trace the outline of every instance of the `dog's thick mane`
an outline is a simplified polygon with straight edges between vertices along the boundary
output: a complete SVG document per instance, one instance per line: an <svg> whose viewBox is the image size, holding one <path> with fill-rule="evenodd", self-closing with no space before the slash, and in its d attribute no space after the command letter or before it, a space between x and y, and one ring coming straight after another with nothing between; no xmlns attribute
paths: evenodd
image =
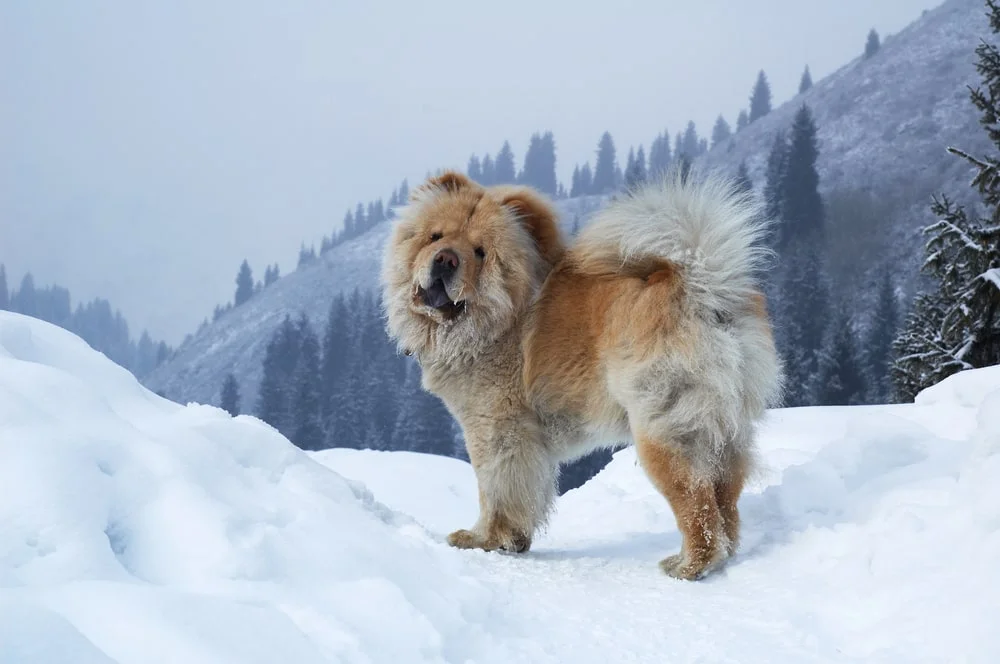
<svg viewBox="0 0 1000 664"><path fill-rule="evenodd" d="M381 273L383 292L382 304L388 330L402 352L437 363L462 364L470 362L516 323L551 269L563 255L565 248L556 220L556 213L545 198L530 188L519 186L482 187L459 173L448 171L415 188L407 205L396 209L397 221L389 241L389 249L384 256ZM500 255L491 257L496 262L497 269L484 272L464 313L455 320L440 322L412 310L412 267L400 258L399 253L406 244L415 240L422 223L434 206L447 196L469 197L470 202L488 196L502 211L495 223L503 225L503 246L496 248Z"/></svg>

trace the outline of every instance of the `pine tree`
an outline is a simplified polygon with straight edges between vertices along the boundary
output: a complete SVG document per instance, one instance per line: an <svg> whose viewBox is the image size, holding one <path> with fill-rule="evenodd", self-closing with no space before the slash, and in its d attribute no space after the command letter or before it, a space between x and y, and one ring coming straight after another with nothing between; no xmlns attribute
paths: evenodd
<svg viewBox="0 0 1000 664"><path fill-rule="evenodd" d="M800 238L782 253L782 269L779 273L782 297L775 302L776 342L786 367L787 383L786 403L790 406L814 405L818 390L817 382L820 358L827 332L829 291L823 273L820 248L814 238Z"/></svg>
<svg viewBox="0 0 1000 664"><path fill-rule="evenodd" d="M693 161L701 153L700 142L694 121L689 121L685 130L682 141L680 150L677 156L684 155Z"/></svg>
<svg viewBox="0 0 1000 664"><path fill-rule="evenodd" d="M753 190L753 184L749 174L745 160L740 162L735 180L736 187L741 191L750 192Z"/></svg>
<svg viewBox="0 0 1000 664"><path fill-rule="evenodd" d="M288 315L272 336L266 349L263 364L263 372L256 411L259 417L276 428L287 437L291 438L294 433L294 422L292 418L292 378L297 367L301 348L300 327L291 321Z"/></svg>
<svg viewBox="0 0 1000 664"><path fill-rule="evenodd" d="M10 300L7 281L6 277L5 266L0 263L0 310L10 310Z"/></svg>
<svg viewBox="0 0 1000 664"><path fill-rule="evenodd" d="M365 214L365 208L363 204L359 202L355 208L353 234L351 237L355 237L368 229L368 221Z"/></svg>
<svg viewBox="0 0 1000 664"><path fill-rule="evenodd" d="M752 94L750 98L750 106L748 122L752 123L771 112L771 91L765 72L761 70L754 86Z"/></svg>
<svg viewBox="0 0 1000 664"><path fill-rule="evenodd" d="M324 440L321 417L320 353L318 340L307 318L303 316L298 323L298 335L300 339L300 346L297 363L291 381L291 399L290 410L294 428L291 440L295 445L304 450L321 450Z"/></svg>
<svg viewBox="0 0 1000 664"><path fill-rule="evenodd" d="M784 182L784 196L782 214L786 229L793 235L823 233L824 210L819 191L819 179L816 163L818 158L817 129L808 106L803 104L797 112L793 123L789 145L787 166Z"/></svg>
<svg viewBox="0 0 1000 664"><path fill-rule="evenodd" d="M325 447L344 447L359 448L363 445L369 416L365 377L369 369L368 349L363 342L363 333L367 317L365 297L356 288L349 298L343 299L344 305L342 310L336 305L337 319L345 325L347 340L342 349L342 377L326 396L328 400L326 415L326 438ZM333 373L331 368L324 366L324 374ZM326 344L330 336L328 325ZM332 308L331 317L335 315Z"/></svg>
<svg viewBox="0 0 1000 664"><path fill-rule="evenodd" d="M610 133L605 131L599 142L596 165L594 171L591 191L595 194L605 194L616 190L616 172L617 166L615 145Z"/></svg>
<svg viewBox="0 0 1000 664"><path fill-rule="evenodd" d="M403 382L405 366L397 352L395 346L387 337L380 311L378 298L369 293L364 299L361 310L362 316L358 328L361 334L360 357L367 358L368 369L364 389L364 410L368 433L373 430L377 434L378 450L391 448L393 425L397 418L399 405L399 385Z"/></svg>
<svg viewBox="0 0 1000 664"><path fill-rule="evenodd" d="M406 205L408 202L410 194L409 190L408 181L405 177L399 186L398 193L398 197L399 205Z"/></svg>
<svg viewBox="0 0 1000 664"><path fill-rule="evenodd" d="M308 248L308 250L303 242L300 246L300 250L297 265L300 268L313 262L316 258L315 248L313 247Z"/></svg>
<svg viewBox="0 0 1000 664"><path fill-rule="evenodd" d="M832 335L820 357L818 364L819 375L815 401L816 405L858 405L864 403L868 390L864 373L861 368L853 331L847 313L841 312L834 321Z"/></svg>
<svg viewBox="0 0 1000 664"><path fill-rule="evenodd" d="M482 169L481 184L485 186L490 186L497 183L494 162L491 156L487 152L482 161Z"/></svg>
<svg viewBox="0 0 1000 664"><path fill-rule="evenodd" d="M738 115L736 125L736 131L739 132L743 130L749 124L749 120L747 112L745 109L741 109Z"/></svg>
<svg viewBox="0 0 1000 664"><path fill-rule="evenodd" d="M452 418L443 403L439 398L423 389L420 383L420 369L414 364L408 368L402 391L402 400L392 435L392 445L394 449L447 456L455 456L455 442L451 434L451 426Z"/></svg>
<svg viewBox="0 0 1000 664"><path fill-rule="evenodd" d="M641 185L645 182L647 178L645 162L645 153L641 145L637 152L630 148L624 178L624 185L626 189L632 189Z"/></svg>
<svg viewBox="0 0 1000 664"><path fill-rule="evenodd" d="M731 129L728 123L720 113L713 128L711 140L711 148L713 149L720 144L726 142L731 136Z"/></svg>
<svg viewBox="0 0 1000 664"><path fill-rule="evenodd" d="M513 152L508 141L504 141L503 145L495 160L494 167L494 184L508 184L515 183L517 179L516 166Z"/></svg>
<svg viewBox="0 0 1000 664"><path fill-rule="evenodd" d="M575 165L571 178L571 185L569 195L572 199L583 195L585 190L581 189L580 173L580 169L579 165Z"/></svg>
<svg viewBox="0 0 1000 664"><path fill-rule="evenodd" d="M635 162L635 181L638 183L643 183L648 179L646 161L646 155L643 147L641 144L636 151Z"/></svg>
<svg viewBox="0 0 1000 664"><path fill-rule="evenodd" d="M255 411L258 417L277 429L283 426L286 412L286 387L284 383L280 363L281 348L280 330L273 334L266 348L262 368L262 377Z"/></svg>
<svg viewBox="0 0 1000 664"><path fill-rule="evenodd" d="M240 395L237 381L232 373L228 373L225 378L221 389L220 398L220 407L234 417L240 413Z"/></svg>
<svg viewBox="0 0 1000 664"><path fill-rule="evenodd" d="M992 210L990 218L973 219L963 207L957 206L945 196L935 197L931 210L940 220L923 230L930 238L926 246L927 257L922 269L936 281L936 291L918 295L901 335L894 343L897 358L892 368L893 380L897 393L903 400L910 400L920 391L959 371L1000 364L1000 226L997 222L997 202L1000 197L1000 179L997 174L1000 163L992 157L985 162L975 180L986 203Z"/></svg>
<svg viewBox="0 0 1000 664"><path fill-rule="evenodd" d="M354 217L351 211L349 209L346 213L342 224L344 237L350 238L355 235L355 224Z"/></svg>
<svg viewBox="0 0 1000 664"><path fill-rule="evenodd" d="M588 195L594 193L593 178L591 168L588 161L581 167L580 174L580 190L582 195Z"/></svg>
<svg viewBox="0 0 1000 664"><path fill-rule="evenodd" d="M650 179L657 180L661 179L668 170L670 166L672 158L670 143L669 132L665 131L656 137L652 143L650 149L648 174Z"/></svg>
<svg viewBox="0 0 1000 664"><path fill-rule="evenodd" d="M519 178L519 182L533 187L544 193L554 196L557 192L557 185L554 137L550 131L543 135L537 134L532 135L525 156L524 166Z"/></svg>
<svg viewBox="0 0 1000 664"><path fill-rule="evenodd" d="M39 313L38 300L33 275L29 272L23 276L19 289L11 296L11 310L27 316L37 317Z"/></svg>
<svg viewBox="0 0 1000 664"><path fill-rule="evenodd" d="M553 195L558 195L558 185L556 171L557 163L554 136L550 130L543 134L540 148L539 159L539 179L538 188L543 192Z"/></svg>
<svg viewBox="0 0 1000 664"><path fill-rule="evenodd" d="M784 132L777 132L766 162L764 194L765 212L768 219L773 220L775 226L772 230L772 246L777 247L783 246L786 235L782 217L784 202L784 189L788 164L789 147Z"/></svg>
<svg viewBox="0 0 1000 664"><path fill-rule="evenodd" d="M341 387L345 379L351 343L350 324L350 315L344 295L340 293L332 302L324 332L322 352L321 386L322 408L325 421L332 411L335 394Z"/></svg>
<svg viewBox="0 0 1000 664"><path fill-rule="evenodd" d="M864 51L864 58L868 59L874 56L880 49L881 45L879 36L876 30L873 27L868 34Z"/></svg>
<svg viewBox="0 0 1000 664"><path fill-rule="evenodd" d="M631 185L631 180L633 176L633 172L635 169L635 153L634 148L630 147L626 162L625 172L624 170L625 178L625 185L628 189Z"/></svg>
<svg viewBox="0 0 1000 664"><path fill-rule="evenodd" d="M277 263L272 266L267 266L265 272L264 287L268 287L277 281L280 277L280 271Z"/></svg>
<svg viewBox="0 0 1000 664"><path fill-rule="evenodd" d="M813 83L810 71L808 65L807 65L804 70L800 80L799 89L799 94L802 94L806 92L812 87Z"/></svg>
<svg viewBox="0 0 1000 664"><path fill-rule="evenodd" d="M235 306L239 306L248 301L253 294L254 290L254 283L251 269L246 259L244 259L240 266L236 280L236 289L234 299Z"/></svg>
<svg viewBox="0 0 1000 664"><path fill-rule="evenodd" d="M892 359L892 344L898 331L899 321L899 312L890 269L884 268L880 277L876 303L866 345L866 363L871 374L869 382L869 401L875 403L885 403L891 399L892 393L889 372Z"/></svg>
<svg viewBox="0 0 1000 664"><path fill-rule="evenodd" d="M482 183L482 169L480 160L474 153L469 160L467 168L467 173L470 179Z"/></svg>

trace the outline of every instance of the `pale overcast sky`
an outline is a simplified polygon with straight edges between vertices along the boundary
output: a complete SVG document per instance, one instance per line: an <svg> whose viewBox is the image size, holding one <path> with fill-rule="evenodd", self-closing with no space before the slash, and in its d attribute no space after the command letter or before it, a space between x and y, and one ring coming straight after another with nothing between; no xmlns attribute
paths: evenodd
<svg viewBox="0 0 1000 664"><path fill-rule="evenodd" d="M777 104L792 96L807 62L817 80L859 54L871 26L884 35L898 31L940 0L745 0L574 2L507 1L500 3L440 2L234 1L6 0L0 4L0 252L13 287L29 268L40 284L58 282L70 288L75 300L104 295L125 312L136 334L144 327L174 343L232 294L238 263L247 256L259 278L266 263L279 261L284 274L293 268L300 241L319 242L357 201L384 196L405 176L416 182L431 168L465 165L470 152L493 152L509 138L519 161L532 131L553 130L561 176L566 181L574 163L591 159L600 133L610 129L621 153L667 129L675 133L693 119L704 136L720 111L733 123L760 68L768 73Z"/></svg>

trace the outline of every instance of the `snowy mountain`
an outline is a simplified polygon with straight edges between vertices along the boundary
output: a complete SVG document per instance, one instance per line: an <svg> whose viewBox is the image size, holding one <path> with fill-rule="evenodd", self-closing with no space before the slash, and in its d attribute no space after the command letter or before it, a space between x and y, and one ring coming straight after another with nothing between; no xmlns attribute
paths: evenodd
<svg viewBox="0 0 1000 664"><path fill-rule="evenodd" d="M338 245L312 262L283 277L240 306L233 309L202 329L178 349L172 359L162 365L143 381L147 386L178 402L219 403L219 390L227 373L233 372L242 391L244 411L250 412L255 404L262 373L262 365L267 343L286 315L296 318L304 311L318 333L322 332L332 301L338 293L378 288L383 248L389 234L390 222L382 222L357 238ZM577 217L584 218L600 206L600 196L559 201L563 225L569 230Z"/></svg>
<svg viewBox="0 0 1000 664"><path fill-rule="evenodd" d="M655 563L680 545L671 513L625 448L598 477L560 498L549 528L529 553L518 556L457 551L444 545L445 533L474 520L477 500L473 472L465 462L409 453L331 450L309 456L254 417L231 417L213 406L178 406L141 387L132 376L64 330L35 319L0 311L0 614L0 661L81 663L354 662L733 662L996 662L1000 657L995 611L1000 572L1000 367L960 373L924 392L910 405L781 410L771 412L760 439L765 468L741 499L745 537L741 552L723 570L699 583L670 580Z"/></svg>
<svg viewBox="0 0 1000 664"><path fill-rule="evenodd" d="M983 0L948 0L897 34L885 38L879 51L868 60L860 56L749 126L709 152L703 160L706 165L734 170L744 160L756 187L761 190L765 181L766 160L777 132L790 130L794 114L802 104L809 104L818 128L820 188L826 198L834 191L864 191L889 204L894 216L881 224L890 261L901 274L900 286L907 287L907 276L915 273L922 259L922 239L915 231L930 221L930 196L943 192L961 202L972 202L973 193L969 186L973 173L967 162L945 152L950 145L978 155L991 148L969 96L969 87L980 83L975 67L975 47L990 34Z"/></svg>

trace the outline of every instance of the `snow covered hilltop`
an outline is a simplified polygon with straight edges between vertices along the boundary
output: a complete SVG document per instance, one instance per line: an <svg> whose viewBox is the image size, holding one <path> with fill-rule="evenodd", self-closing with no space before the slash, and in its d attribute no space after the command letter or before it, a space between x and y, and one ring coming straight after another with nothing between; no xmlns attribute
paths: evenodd
<svg viewBox="0 0 1000 664"><path fill-rule="evenodd" d="M446 532L475 518L476 490L471 467L457 460L408 453L331 450L308 455L257 419L198 405L184 407L160 398L71 333L35 319L0 311L0 662L223 662L688 662L996 662L1000 655L995 613L1000 581L1000 367L961 373L922 393L913 405L773 410L761 438L766 469L740 501L745 523L743 551L723 571L700 583L676 582L660 574L655 562L680 541L669 509L638 469L631 449L622 450L598 477L560 498L550 530L523 556L453 551L442 542Z"/></svg>

